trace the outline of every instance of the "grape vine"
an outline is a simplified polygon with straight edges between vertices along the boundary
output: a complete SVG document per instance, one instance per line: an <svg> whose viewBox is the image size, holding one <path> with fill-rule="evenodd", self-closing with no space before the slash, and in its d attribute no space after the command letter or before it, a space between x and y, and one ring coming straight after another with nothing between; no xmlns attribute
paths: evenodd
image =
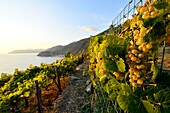
<svg viewBox="0 0 170 113"><path fill-rule="evenodd" d="M126 22L121 25L112 29L112 31L104 35L96 36L91 38L90 44L88 50L90 63L89 70L91 74L91 79L95 88L101 86L111 100L117 102L119 106L116 108L126 111L134 113L153 113L151 112L168 113L170 110L169 101L170 95L167 93L170 91L168 83L163 78L170 80L170 75L164 73L160 73L158 64L157 60L159 52L158 49L161 41L166 41L170 35L169 30L170 32L170 13L169 15L170 7L170 2L165 0L155 0L151 2L150 0L146 0L146 2L144 5L136 7L137 12L133 15L132 19L128 19ZM122 30L123 29L121 33L117 36L115 32L120 26ZM166 97L166 99L162 100L160 99Z"/></svg>
<svg viewBox="0 0 170 113"><path fill-rule="evenodd" d="M57 79L55 75L55 67L58 67L58 75L61 76L67 77L68 76L73 72L76 67L77 66L83 62L84 56L85 55L81 54L76 56L70 55L70 56L57 61L52 64L45 64L43 63L39 66L35 66L31 65L25 70L21 70L15 69L14 74L8 75L10 74L2 74L0 79L1 83L0 92L0 111L5 112L11 110L12 112L22 110L18 108L18 103L21 107L20 103L22 103L24 99L25 103L23 106L24 107L28 107L29 105L28 101L29 99L35 91L35 81L38 80L40 89L41 88L45 88L48 92L48 88L49 88L53 87L53 83L57 85Z"/></svg>

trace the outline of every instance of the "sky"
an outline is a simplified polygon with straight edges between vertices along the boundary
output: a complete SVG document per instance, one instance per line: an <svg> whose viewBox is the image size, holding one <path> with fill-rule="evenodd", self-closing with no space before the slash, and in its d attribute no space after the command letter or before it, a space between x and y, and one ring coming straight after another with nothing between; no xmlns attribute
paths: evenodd
<svg viewBox="0 0 170 113"><path fill-rule="evenodd" d="M120 12L129 1L130 0L0 0L0 53L7 53L14 50L19 49L46 49L58 45L65 45L70 43L76 41L95 35L107 29L111 24L114 19Z"/></svg>

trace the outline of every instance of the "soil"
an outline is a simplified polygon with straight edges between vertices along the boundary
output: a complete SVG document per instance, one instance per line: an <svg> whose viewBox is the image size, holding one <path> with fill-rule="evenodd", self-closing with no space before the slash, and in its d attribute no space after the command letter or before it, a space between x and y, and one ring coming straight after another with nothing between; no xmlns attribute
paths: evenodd
<svg viewBox="0 0 170 113"><path fill-rule="evenodd" d="M89 101L87 97L88 97L88 95L85 90L86 86L86 81L90 80L89 79L89 76L84 75L84 71L85 73L88 69L89 62L85 62L84 63L78 66L75 71L70 77L70 80L69 84L64 90L61 95L58 96L57 100L53 102L54 107L52 108L54 109L47 113L82 113L82 109L85 104L86 101Z"/></svg>
<svg viewBox="0 0 170 113"><path fill-rule="evenodd" d="M85 61L85 62L78 66L75 70L73 74L71 74L71 76L59 79L61 80L61 84L62 92L59 96L58 94L59 92L57 87L56 84L52 84L50 88L47 90L42 88L41 90L42 92L42 96L41 94L42 100L42 107L43 113L89 113L88 110L89 110L89 106L90 94L88 94L85 90L87 86L86 83L91 78L87 75L88 65L89 67L89 62ZM35 90L33 94L30 98L29 97L28 103L31 103L28 108L20 108L21 113L38 113L37 100ZM84 108L86 112L83 112L83 109L81 108ZM8 112L10 113L10 111Z"/></svg>

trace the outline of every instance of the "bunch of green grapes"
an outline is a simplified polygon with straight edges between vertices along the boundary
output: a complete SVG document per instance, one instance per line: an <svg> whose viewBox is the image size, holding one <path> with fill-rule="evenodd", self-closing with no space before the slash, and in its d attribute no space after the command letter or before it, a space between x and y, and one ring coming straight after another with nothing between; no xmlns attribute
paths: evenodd
<svg viewBox="0 0 170 113"><path fill-rule="evenodd" d="M153 6L151 4L150 6L146 7L148 6L141 6L137 7L137 9L138 13L144 14L142 16L143 19L154 18L161 12Z"/></svg>
<svg viewBox="0 0 170 113"><path fill-rule="evenodd" d="M134 16L130 24L130 29L132 33L133 31L133 38L127 49L126 61L128 64L130 69L129 70L129 81L133 87L139 86L143 85L146 80L149 79L148 72L150 72L151 66L150 58L152 62L154 60L152 57L153 51L153 47L155 43L154 41L150 40L147 43L144 39L144 38L146 35L152 28L145 28L144 25L144 20L148 18L154 18L159 14L159 10L157 10L154 6L150 5L149 7L143 6L136 7L139 14L135 15ZM143 19L140 19L141 14Z"/></svg>
<svg viewBox="0 0 170 113"><path fill-rule="evenodd" d="M148 43L150 44L143 43L140 45L136 45L135 43L130 45L129 46L127 50L128 50L128 55L126 55L126 61L128 64L130 68L129 71L130 75L129 73L129 79L130 77L129 81L132 85L133 87L140 86L141 86L148 77L148 74L147 73L151 67L151 65L149 61L148 62L148 57L152 54L150 50L152 49L152 44Z"/></svg>

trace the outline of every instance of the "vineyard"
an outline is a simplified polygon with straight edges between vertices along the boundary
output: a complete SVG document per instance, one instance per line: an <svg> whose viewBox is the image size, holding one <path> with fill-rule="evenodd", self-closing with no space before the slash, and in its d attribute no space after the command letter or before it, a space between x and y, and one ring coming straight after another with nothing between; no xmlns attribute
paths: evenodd
<svg viewBox="0 0 170 113"><path fill-rule="evenodd" d="M169 51L165 51L165 48L170 45L170 0L145 0L144 4L142 0L135 1L131 0L128 4L114 20L108 31L96 36L91 36L87 52L82 54L75 55L69 54L65 56L62 60L59 60L51 64L42 64L39 66L30 65L26 70L15 69L14 74L2 74L0 80L0 112L20 112L24 113L31 112L37 112L37 100L36 96L37 94L35 84L38 80L38 86L41 90L42 107L43 111L48 111L47 106L52 106L52 104L58 97L68 84L70 79L70 75L74 72L76 67L84 62L86 58L90 61L86 65L86 67L89 63L88 70L88 74L90 77L90 91L88 96L90 99L83 107L83 113L134 113L170 113L170 75L169 71L165 70L170 68L170 55ZM78 87L82 90L83 88L79 86L75 86L76 84L80 84L84 87L79 80L69 87ZM74 92L76 96L78 89L76 93L73 91L67 92L65 99L75 96L66 97ZM60 105L63 112L65 105L66 101ZM72 98L72 102L77 102L81 100L76 101ZM81 95L84 91L79 91ZM133 4L132 8L129 7ZM80 75L80 71L77 75Z"/></svg>
<svg viewBox="0 0 170 113"><path fill-rule="evenodd" d="M78 55L74 56L70 54L63 59L57 61L52 64L41 64L40 66L36 66L30 65L30 67L25 70L21 70L15 69L15 70L14 74L2 74L0 80L0 111L3 112L10 112L8 111L15 112L36 112L37 101L35 87L35 82L38 81L39 85L38 87L41 89L43 109L44 112L44 106L50 106L54 100L58 97L58 93L59 95L67 84L68 84L69 78L68 78L71 73L73 73L76 67L83 62L84 56L83 54ZM58 83L59 80L62 83Z"/></svg>
<svg viewBox="0 0 170 113"><path fill-rule="evenodd" d="M166 42L170 36L170 1L164 0L147 0L144 4L139 4L141 1L136 5L131 19L129 18L119 20L119 16L115 19L118 23L111 25L112 30L108 33L101 36L95 36L91 38L88 50L90 64L89 68L92 82L95 89L93 99L92 97L94 112L101 113L121 113L125 112L136 113L169 113L170 111L170 74L162 69L164 58ZM163 47L161 58L159 58L160 63L158 63L159 49L162 45ZM130 12L125 15L124 11L122 17L129 16ZM132 2L130 0L129 4Z"/></svg>

